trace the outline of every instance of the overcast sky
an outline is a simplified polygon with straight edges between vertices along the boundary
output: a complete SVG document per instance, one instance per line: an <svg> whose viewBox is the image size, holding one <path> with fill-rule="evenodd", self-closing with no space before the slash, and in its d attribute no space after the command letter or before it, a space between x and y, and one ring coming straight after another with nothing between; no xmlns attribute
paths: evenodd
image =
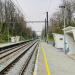
<svg viewBox="0 0 75 75"><path fill-rule="evenodd" d="M48 11L49 13L49 17L51 17L53 13L59 9L59 5L60 5L62 0L14 0L14 1L17 5L18 7L22 12L24 14L27 21L33 21L37 20L40 21L44 21L44 20L46 16L46 12ZM33 24L29 24L27 25L33 28L31 29L37 31L38 34L40 34L40 30L41 32L44 26L44 23L40 24L41 23L37 23Z"/></svg>

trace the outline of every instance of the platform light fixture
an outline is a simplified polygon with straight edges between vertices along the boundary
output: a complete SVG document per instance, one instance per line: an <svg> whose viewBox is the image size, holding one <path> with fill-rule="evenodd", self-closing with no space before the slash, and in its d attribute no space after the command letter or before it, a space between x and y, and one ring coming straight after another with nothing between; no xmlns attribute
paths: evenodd
<svg viewBox="0 0 75 75"><path fill-rule="evenodd" d="M63 17L64 23L64 51L66 55L66 41L65 32L66 22L65 21L66 17L66 13L65 9L66 11L65 3L63 1L64 4L58 7L64 9L64 14L63 12L64 16L64 19Z"/></svg>

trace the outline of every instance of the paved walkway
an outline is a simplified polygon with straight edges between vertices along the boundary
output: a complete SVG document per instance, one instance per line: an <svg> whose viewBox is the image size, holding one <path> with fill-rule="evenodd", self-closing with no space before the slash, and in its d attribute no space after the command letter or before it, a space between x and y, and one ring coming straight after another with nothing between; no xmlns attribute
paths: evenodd
<svg viewBox="0 0 75 75"><path fill-rule="evenodd" d="M38 66L37 71L37 75L75 75L75 60L70 59L69 57L62 52L52 46L47 44L43 42L40 43L39 52L38 63L37 64Z"/></svg>

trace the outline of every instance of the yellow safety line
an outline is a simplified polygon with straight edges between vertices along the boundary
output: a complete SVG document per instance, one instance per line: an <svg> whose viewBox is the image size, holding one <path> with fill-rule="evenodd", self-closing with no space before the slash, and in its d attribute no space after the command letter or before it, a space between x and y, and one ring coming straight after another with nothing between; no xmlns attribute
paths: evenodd
<svg viewBox="0 0 75 75"><path fill-rule="evenodd" d="M43 52L45 64L47 73L47 75L51 75L50 69L49 68L48 61L46 55L44 48L41 48L42 52Z"/></svg>

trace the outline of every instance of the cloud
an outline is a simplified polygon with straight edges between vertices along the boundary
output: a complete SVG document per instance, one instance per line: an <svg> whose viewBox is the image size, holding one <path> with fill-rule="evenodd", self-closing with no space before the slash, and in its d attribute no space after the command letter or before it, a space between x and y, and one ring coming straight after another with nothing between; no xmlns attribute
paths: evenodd
<svg viewBox="0 0 75 75"><path fill-rule="evenodd" d="M15 2L18 6L19 7L23 8L22 9L22 11L26 18L26 20L30 21L33 20L44 20L46 16L46 12L48 11L49 13L49 17L51 17L54 12L58 10L59 6L59 5L61 2L61 0L17 0L18 3L16 3L16 0L14 0ZM31 26L33 30L37 31L42 31L42 30L44 26L44 22L43 24L39 24L35 23L37 24L29 24L29 26ZM19 6L18 4L19 2ZM36 32L38 33L40 32Z"/></svg>

